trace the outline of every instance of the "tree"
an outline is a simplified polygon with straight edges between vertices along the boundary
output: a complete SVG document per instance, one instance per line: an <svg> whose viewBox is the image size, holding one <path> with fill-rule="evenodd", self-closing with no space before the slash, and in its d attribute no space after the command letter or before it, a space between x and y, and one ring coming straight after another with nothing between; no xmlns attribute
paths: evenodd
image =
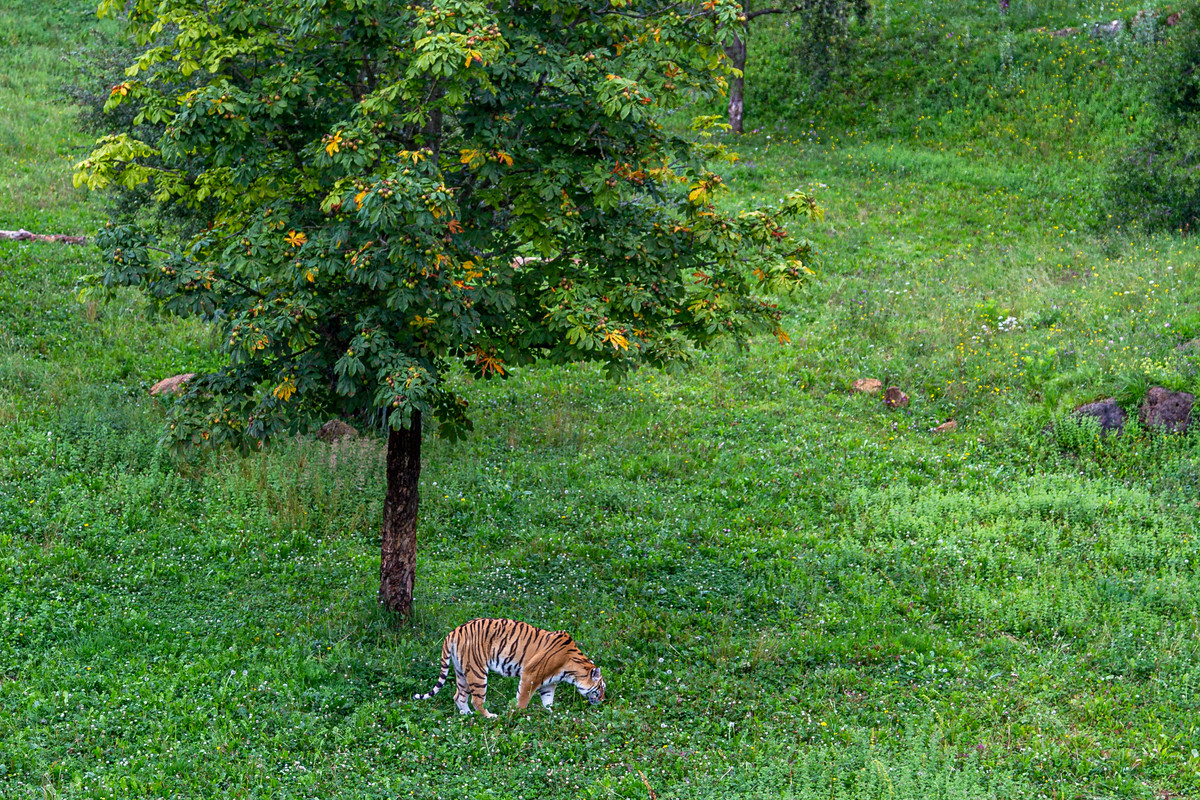
<svg viewBox="0 0 1200 800"><path fill-rule="evenodd" d="M771 208L727 214L712 203L721 179L708 166L725 152L702 132L716 120L700 119L697 133L670 132L658 121L662 111L711 93L725 79L718 26L734 24L741 7L731 0L689 5L654 0L504 3L461 0L399 4L386 0L134 0L127 23L145 50L111 92L110 105L137 103L139 120L161 125L162 136L151 143L123 134L102 138L75 178L95 189L149 185L156 202L204 217L187 235L152 235L135 224L108 224L97 238L107 254L104 286L139 286L167 313L199 316L220 328L224 365L194 379L170 413L167 437L173 444L261 447L264 441L326 415L381 420L389 432L379 601L404 616L412 609L422 427L433 421L450 438L470 430L467 405L448 378L456 361L481 378L496 378L532 361L601 361L614 376L638 366L685 362L696 348L766 330L787 341L770 295L794 289L807 271L808 246L783 227L786 220L820 213L812 197L798 192ZM119 0L105 0L101 12L114 13Z"/></svg>
<svg viewBox="0 0 1200 800"><path fill-rule="evenodd" d="M724 48L733 68L728 98L728 122L733 132L742 134L744 126L744 71L747 60L747 46L751 21L769 15L799 15L803 22L803 35L821 67L826 67L835 44L844 41L851 14L862 21L870 12L870 0L808 0L753 9L753 0L740 0L743 12L725 34Z"/></svg>

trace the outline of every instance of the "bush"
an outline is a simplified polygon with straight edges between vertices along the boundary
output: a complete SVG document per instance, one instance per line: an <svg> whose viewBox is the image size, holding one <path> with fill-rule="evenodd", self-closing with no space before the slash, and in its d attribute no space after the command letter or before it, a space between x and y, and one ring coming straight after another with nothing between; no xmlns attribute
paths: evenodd
<svg viewBox="0 0 1200 800"><path fill-rule="evenodd" d="M77 119L81 130L101 136L125 134L139 141L155 142L161 138L166 124L159 122L148 122L143 119L144 104L134 98L105 110L112 88L128 80L126 70L137 58L141 51L131 40L98 30L86 45L67 55L71 70L71 81L60 89L61 94L80 110ZM169 230L195 234L204 224L204 214L178 205L165 206L152 202L158 187L155 180L131 187L115 185L100 197L111 219L124 223L137 223L156 231ZM201 73L197 72L192 80L177 79L173 83L181 90L198 86ZM164 162L155 155L144 160L148 165L161 168ZM216 208L215 200L200 205L204 211ZM152 67L149 73L157 75L161 70Z"/></svg>
<svg viewBox="0 0 1200 800"><path fill-rule="evenodd" d="M1106 215L1104 220L1107 225L1140 227L1149 231L1160 230L1193 231L1200 222L1200 129L1185 125L1169 124L1151 133L1140 142L1114 159L1107 172L1102 207Z"/></svg>
<svg viewBox="0 0 1200 800"><path fill-rule="evenodd" d="M1190 0L1180 13L1179 21L1168 37L1152 54L1145 69L1145 92L1155 121L1151 130L1132 146L1119 153L1108 166L1104 182L1104 194L1100 203L1103 226L1131 226L1148 230L1194 230L1200 222L1200 128L1196 124L1200 119L1200 2Z"/></svg>
<svg viewBox="0 0 1200 800"><path fill-rule="evenodd" d="M1148 64L1148 98L1156 109L1168 120L1182 125L1195 122L1200 114L1200 2L1189 0L1179 13L1178 22L1170 31L1169 37Z"/></svg>

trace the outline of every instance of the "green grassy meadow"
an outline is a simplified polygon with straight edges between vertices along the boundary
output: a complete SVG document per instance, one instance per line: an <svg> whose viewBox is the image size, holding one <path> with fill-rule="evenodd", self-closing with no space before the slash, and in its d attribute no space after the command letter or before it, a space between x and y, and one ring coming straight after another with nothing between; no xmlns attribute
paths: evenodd
<svg viewBox="0 0 1200 800"><path fill-rule="evenodd" d="M1136 12L1110 3L1016 0L1003 20L986 0L880 0L850 64L821 95L755 111L753 80L772 80L769 66L747 71L749 135L733 143L741 158L723 170L731 206L772 199L798 186L815 188L828 214L808 231L822 253L817 276L788 306L789 346L771 339L704 354L686 374L641 373L617 385L591 367L526 369L508 380L467 385L477 430L466 442L425 441L416 619L404 626L377 609L383 442L376 434L331 446L303 437L245 458L221 452L178 460L157 446L163 407L146 392L156 379L214 364L210 331L153 314L135 293L79 303L75 279L98 268L98 251L58 244L0 242L0 798L650 798L1176 798L1200 795L1200 427L1180 437L1138 427L1135 409L1147 385L1200 391L1200 308L1200 245L1190 236L1149 237L1096 225L1097 189L1107 152L1135 133L1143 111L1135 71L1153 45L1047 33ZM63 55L91 40L90 4L61 0L32 7L0 1L0 229L92 233L103 208L70 185L71 166L88 148L59 89L71 77ZM409 699L434 685L444 633L474 616L504 616L571 633L607 675L607 700L598 707L560 691L554 713L515 709L516 680L491 676L488 705L501 719L460 718L446 692L425 703ZM1134 414L1126 434L1107 438L1069 415L1075 405L1114 395ZM898 412L849 388L864 376L903 388L912 403ZM787 45L767 32L760 53Z"/></svg>

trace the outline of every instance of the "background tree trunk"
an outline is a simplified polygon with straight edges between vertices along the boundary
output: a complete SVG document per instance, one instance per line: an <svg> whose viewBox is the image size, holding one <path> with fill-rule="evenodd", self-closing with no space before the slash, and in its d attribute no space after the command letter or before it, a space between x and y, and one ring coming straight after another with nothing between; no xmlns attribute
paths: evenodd
<svg viewBox="0 0 1200 800"><path fill-rule="evenodd" d="M739 134L743 132L744 98L744 77L740 75L731 77L728 110L728 119L733 132ZM744 70L747 51L744 33L740 36L731 32L723 48L735 67L740 71Z"/></svg>
<svg viewBox="0 0 1200 800"><path fill-rule="evenodd" d="M405 619L411 615L415 576L416 532L421 445L421 419L419 411L413 411L411 428L389 429L386 463L386 493L383 516L382 531L380 583L378 602Z"/></svg>

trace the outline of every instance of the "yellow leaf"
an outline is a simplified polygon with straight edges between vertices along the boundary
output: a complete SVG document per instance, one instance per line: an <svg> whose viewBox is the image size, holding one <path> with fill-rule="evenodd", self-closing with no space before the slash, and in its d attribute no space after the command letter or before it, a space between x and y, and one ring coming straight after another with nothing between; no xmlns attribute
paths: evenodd
<svg viewBox="0 0 1200 800"><path fill-rule="evenodd" d="M781 327L775 331L780 345L786 344L790 344L791 340L789 335Z"/></svg>
<svg viewBox="0 0 1200 800"><path fill-rule="evenodd" d="M285 237L285 241L293 247L299 247L306 243L307 239L306 234L292 230Z"/></svg>
<svg viewBox="0 0 1200 800"><path fill-rule="evenodd" d="M696 204L703 203L707 198L707 192L705 188L701 186L695 188L689 193L688 198L689 202Z"/></svg>
<svg viewBox="0 0 1200 800"><path fill-rule="evenodd" d="M306 270L305 276L308 282L315 282L316 271L310 268Z"/></svg>
<svg viewBox="0 0 1200 800"><path fill-rule="evenodd" d="M368 193L367 189L358 193L354 198L357 208L361 208L362 206L363 200Z"/></svg>
<svg viewBox="0 0 1200 800"><path fill-rule="evenodd" d="M339 151L341 143L343 139L341 132L336 132L328 141L325 148L328 155L330 156Z"/></svg>
<svg viewBox="0 0 1200 800"><path fill-rule="evenodd" d="M297 388L295 383L294 376L288 375L281 384L274 388L273 393L276 397L286 402L295 393Z"/></svg>
<svg viewBox="0 0 1200 800"><path fill-rule="evenodd" d="M614 349L628 350L628 339L619 332L613 331L609 331L603 338L603 342L609 343L613 345Z"/></svg>
<svg viewBox="0 0 1200 800"><path fill-rule="evenodd" d="M505 164L505 165L510 166L513 164L513 160L511 156L505 152L501 151L497 153L497 159Z"/></svg>

